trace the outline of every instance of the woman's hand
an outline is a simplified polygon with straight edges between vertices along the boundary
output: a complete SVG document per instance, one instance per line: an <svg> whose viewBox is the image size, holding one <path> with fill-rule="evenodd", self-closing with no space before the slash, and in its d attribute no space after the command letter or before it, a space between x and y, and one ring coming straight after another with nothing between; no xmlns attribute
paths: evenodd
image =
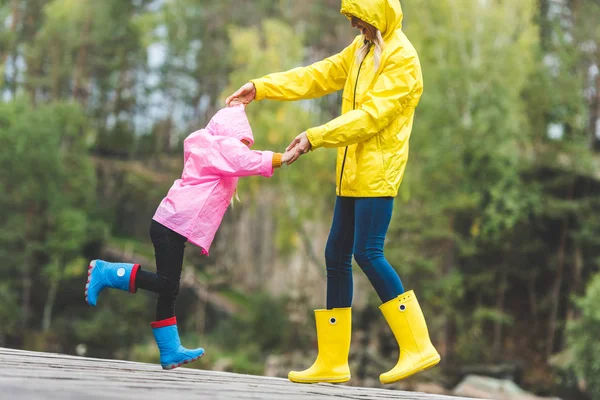
<svg viewBox="0 0 600 400"><path fill-rule="evenodd" d="M307 137L307 133L303 132L294 139L287 148L286 151L290 151L290 150L294 149L294 154L292 158L286 163L290 165L298 159L302 155L307 153L311 149L311 145Z"/></svg>
<svg viewBox="0 0 600 400"><path fill-rule="evenodd" d="M244 104L247 104L254 100L256 95L256 90L254 85L252 82L248 82L226 99L226 103L229 107L229 105L234 105L238 102L233 102L236 100Z"/></svg>

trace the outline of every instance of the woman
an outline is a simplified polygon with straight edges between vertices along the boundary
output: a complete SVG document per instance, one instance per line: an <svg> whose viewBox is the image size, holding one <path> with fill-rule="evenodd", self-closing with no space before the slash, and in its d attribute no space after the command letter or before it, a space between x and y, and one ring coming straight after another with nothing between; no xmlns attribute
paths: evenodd
<svg viewBox="0 0 600 400"><path fill-rule="evenodd" d="M321 147L338 148L336 175L336 201L331 229L325 252L327 275L327 310L315 310L319 352L315 362L308 370L288 373L291 381L305 383L327 382L338 383L350 380L348 361L351 332L351 306L353 290L352 271L352 255L370 280L383 303L380 308L400 346L399 360L394 368L380 375L381 383L392 383L439 363L440 357L430 340L424 317L413 291L405 292L399 276L385 258L383 252L384 241L391 218L394 198L397 194L406 166L414 112L423 90L421 69L416 51L402 31L402 10L398 0L342 0L341 11L362 34L340 53L310 66L268 75L248 82L226 100L228 104L235 99L245 103L262 99L295 100L319 97L343 88L342 115L323 125L308 130L295 138L287 150L295 148L295 154L287 164L294 163L300 155Z"/></svg>

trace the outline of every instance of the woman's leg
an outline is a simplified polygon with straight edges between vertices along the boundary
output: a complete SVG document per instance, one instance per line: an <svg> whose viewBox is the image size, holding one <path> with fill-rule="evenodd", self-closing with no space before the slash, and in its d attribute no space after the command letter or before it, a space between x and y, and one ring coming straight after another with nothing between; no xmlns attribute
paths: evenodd
<svg viewBox="0 0 600 400"><path fill-rule="evenodd" d="M348 363L348 358L351 339L351 306L353 290L352 271L352 255L354 239L354 198L337 197L332 224L325 252L327 272L327 309L315 310L315 317L318 346L318 353L317 358L310 368L302 371L292 371L287 375L291 381L302 383L316 383L320 382L337 383L347 382L350 378L350 371Z"/></svg>
<svg viewBox="0 0 600 400"><path fill-rule="evenodd" d="M383 198L357 198L355 202L355 220L354 255L355 259L370 281L383 303L395 298L404 292L404 288L398 274L385 258L383 248L393 209L393 197Z"/></svg>
<svg viewBox="0 0 600 400"><path fill-rule="evenodd" d="M385 258L383 250L385 238L391 218L393 206L393 198L361 198L356 200L355 215L356 222L355 231L355 259L367 276L378 294L383 304L379 307L387 321L398 343L400 349L398 362L394 368L380 375L380 383L392 383L405 378L413 374L438 364L440 360L440 356L431 342L425 320L413 290L405 293L401 280L398 275Z"/></svg>
<svg viewBox="0 0 600 400"><path fill-rule="evenodd" d="M151 291L158 293L158 297L156 313L156 320L158 321L173 317L175 314L175 302L178 293L183 261L186 238L169 229L157 222L153 220L150 227L150 234L155 250L156 268L157 274L139 269L136 278L136 287Z"/></svg>
<svg viewBox="0 0 600 400"><path fill-rule="evenodd" d="M342 197L337 197L334 212L331 228L325 251L325 255L327 274L327 309L351 307L353 292L352 265L352 255L354 243L354 228L355 224L354 219L354 198Z"/></svg>

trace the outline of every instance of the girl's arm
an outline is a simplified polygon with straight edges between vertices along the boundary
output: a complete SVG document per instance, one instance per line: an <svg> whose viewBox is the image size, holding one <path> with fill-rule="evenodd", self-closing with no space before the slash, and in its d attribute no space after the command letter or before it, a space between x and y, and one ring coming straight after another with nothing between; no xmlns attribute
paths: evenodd
<svg viewBox="0 0 600 400"><path fill-rule="evenodd" d="M255 151L250 149L238 139L231 137L212 136L206 147L201 148L197 155L201 164L206 166L205 172L223 176L238 177L257 175L268 177L272 176L275 168L281 167L282 163L282 154L269 151Z"/></svg>

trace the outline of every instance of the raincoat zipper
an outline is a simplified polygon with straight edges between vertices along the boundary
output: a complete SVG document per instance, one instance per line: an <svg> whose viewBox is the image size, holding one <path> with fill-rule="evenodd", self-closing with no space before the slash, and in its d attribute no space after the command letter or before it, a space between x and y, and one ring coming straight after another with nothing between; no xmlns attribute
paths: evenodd
<svg viewBox="0 0 600 400"><path fill-rule="evenodd" d="M367 53L361 62L358 69L355 84L353 98L353 110L355 109L356 103L356 93L357 89L358 81L360 74L361 68L369 52L370 52L371 44L369 44L368 52ZM343 175L345 164L348 148L348 146L346 146L343 159L341 170L339 185L339 196L342 196L342 183Z"/></svg>

